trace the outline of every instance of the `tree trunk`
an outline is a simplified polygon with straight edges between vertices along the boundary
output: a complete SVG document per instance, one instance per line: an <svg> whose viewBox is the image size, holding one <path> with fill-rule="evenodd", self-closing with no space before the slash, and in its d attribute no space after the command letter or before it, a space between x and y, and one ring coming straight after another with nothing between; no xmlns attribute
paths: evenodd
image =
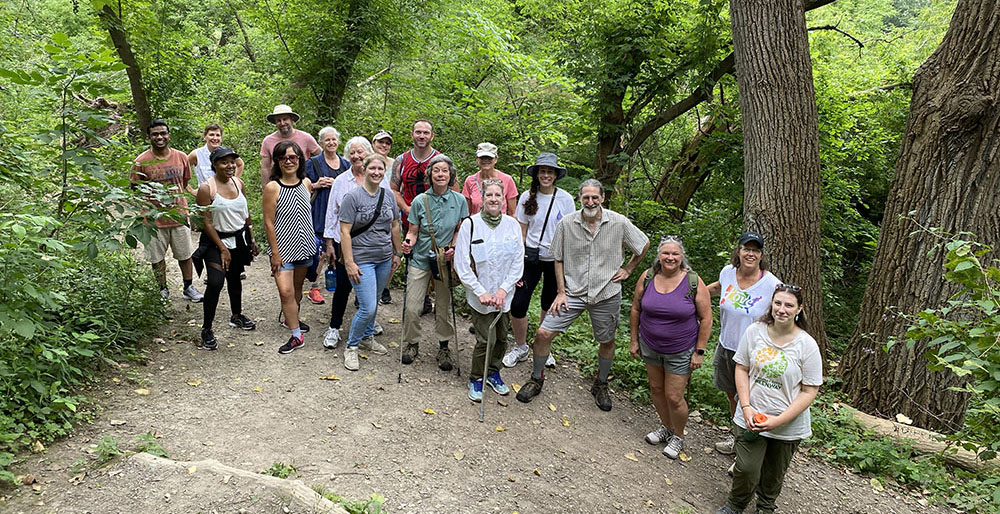
<svg viewBox="0 0 1000 514"><path fill-rule="evenodd" d="M964 420L967 396L948 389L963 382L949 372L928 372L924 343L908 350L902 342L883 352L887 340L902 340L908 323L896 314L914 314L924 309L941 307L956 290L942 279L944 256L940 238L925 229L938 228L952 234L964 231L973 232L979 240L995 247L1000 239L1000 117L997 94L1000 89L1000 9L994 0L960 0L944 41L915 74L911 109L891 188L858 323L842 362L845 390L854 400L854 406L866 412L887 417L904 412L918 426L938 431L959 430Z"/></svg>
<svg viewBox="0 0 1000 514"><path fill-rule="evenodd" d="M697 189L710 173L708 166L712 156L702 146L708 136L719 129L728 129L728 123L724 120L708 116L700 120L693 136L684 146L678 158L671 162L654 189L653 195L654 201L661 202L674 208L669 211L675 221L681 221L691 200Z"/></svg>
<svg viewBox="0 0 1000 514"><path fill-rule="evenodd" d="M765 237L771 268L782 281L802 286L808 332L815 338L826 363L827 336L824 329L820 264L820 223L821 183L818 146L818 123L803 0L731 0L730 7L737 77L742 118L745 159L744 184L744 229L759 231Z"/></svg>
<svg viewBox="0 0 1000 514"><path fill-rule="evenodd" d="M137 124L140 134L144 134L152 119L151 110L142 83L142 74L126 36L120 14L106 3L101 9L99 17L109 32L110 37L120 59L126 66L126 72L129 79L130 88L137 119Z"/></svg>
<svg viewBox="0 0 1000 514"><path fill-rule="evenodd" d="M256 65L256 58L250 43L243 21L238 12L232 4L229 4L241 33L243 40L242 45L248 57L252 64Z"/></svg>

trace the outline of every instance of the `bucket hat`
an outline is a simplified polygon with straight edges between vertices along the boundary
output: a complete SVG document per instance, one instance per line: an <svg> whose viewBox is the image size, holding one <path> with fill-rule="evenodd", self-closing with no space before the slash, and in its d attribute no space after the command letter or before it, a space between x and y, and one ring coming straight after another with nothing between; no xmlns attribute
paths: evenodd
<svg viewBox="0 0 1000 514"><path fill-rule="evenodd" d="M283 115L289 115L293 117L293 122L297 122L300 118L298 114L294 112L290 106L285 104L279 104L274 107L272 113L267 115L266 118L268 122L274 124L275 122L274 120L276 116Z"/></svg>
<svg viewBox="0 0 1000 514"><path fill-rule="evenodd" d="M567 170L563 167L559 166L558 162L558 158L554 153L540 153L535 163L526 169L526 173L531 177L535 177L539 167L542 166L548 166L553 168L557 171L556 181L562 178L567 174Z"/></svg>

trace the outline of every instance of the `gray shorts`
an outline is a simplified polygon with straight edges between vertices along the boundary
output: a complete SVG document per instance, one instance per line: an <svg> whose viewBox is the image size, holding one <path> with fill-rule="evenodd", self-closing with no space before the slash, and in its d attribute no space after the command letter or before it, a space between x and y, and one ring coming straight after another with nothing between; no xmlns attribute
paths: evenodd
<svg viewBox="0 0 1000 514"><path fill-rule="evenodd" d="M735 351L725 349L721 346L717 346L713 360L714 371L713 382L717 389L730 394L736 394L735 375L735 368L736 364L733 358Z"/></svg>
<svg viewBox="0 0 1000 514"><path fill-rule="evenodd" d="M686 376L691 374L691 370L690 366L695 347L689 349L681 352L668 354L659 353L649 348L639 336L640 352L645 363L652 366L661 367L667 372L675 375Z"/></svg>
<svg viewBox="0 0 1000 514"><path fill-rule="evenodd" d="M590 313L593 335L597 343L605 343L614 341L620 316L621 292L613 297L593 304L587 304L583 298L567 296L568 310L556 315L548 314L539 328L558 333L565 332L575 319L585 311Z"/></svg>

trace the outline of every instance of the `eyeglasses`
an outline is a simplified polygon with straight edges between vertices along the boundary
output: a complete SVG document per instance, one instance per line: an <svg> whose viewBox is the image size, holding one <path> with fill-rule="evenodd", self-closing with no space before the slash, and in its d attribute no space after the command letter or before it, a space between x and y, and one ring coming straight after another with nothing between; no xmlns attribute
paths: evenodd
<svg viewBox="0 0 1000 514"><path fill-rule="evenodd" d="M799 286L788 284L781 283L775 287L775 291L787 291L792 293L796 293L801 292L802 288Z"/></svg>
<svg viewBox="0 0 1000 514"><path fill-rule="evenodd" d="M296 155L287 155L279 157L279 161L284 162L297 162L298 160L298 156Z"/></svg>

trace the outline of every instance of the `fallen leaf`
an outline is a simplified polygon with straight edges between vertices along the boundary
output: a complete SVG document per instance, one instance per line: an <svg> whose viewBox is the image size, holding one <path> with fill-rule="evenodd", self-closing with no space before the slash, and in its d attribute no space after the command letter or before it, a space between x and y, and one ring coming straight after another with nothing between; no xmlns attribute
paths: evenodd
<svg viewBox="0 0 1000 514"><path fill-rule="evenodd" d="M374 378L374 376L372 375L366 375L364 378L369 381L373 380Z"/></svg>
<svg viewBox="0 0 1000 514"><path fill-rule="evenodd" d="M40 484L34 483L36 484L32 484L31 487L34 493L36 494L40 494L41 492L41 488Z"/></svg>
<svg viewBox="0 0 1000 514"><path fill-rule="evenodd" d="M359 357L360 357L367 360L369 359L369 357L368 355L363 353L359 353Z"/></svg>
<svg viewBox="0 0 1000 514"><path fill-rule="evenodd" d="M499 399L498 398L497 402L500 406L507 407L508 405L508 403L503 400Z"/></svg>
<svg viewBox="0 0 1000 514"><path fill-rule="evenodd" d="M512 384L512 386L511 386L515 393L517 393L520 391L521 387L521 385L519 384Z"/></svg>
<svg viewBox="0 0 1000 514"><path fill-rule="evenodd" d="M384 426L376 422L372 422L372 424L375 428L380 429Z"/></svg>
<svg viewBox="0 0 1000 514"><path fill-rule="evenodd" d="M541 476L541 473L539 469L535 468L533 471L533 473L537 476Z"/></svg>
<svg viewBox="0 0 1000 514"><path fill-rule="evenodd" d="M458 461L461 461L464 457L464 453L460 451L457 451L453 453L454 458Z"/></svg>
<svg viewBox="0 0 1000 514"><path fill-rule="evenodd" d="M266 377L261 380L264 382L270 382L272 378Z"/></svg>
<svg viewBox="0 0 1000 514"><path fill-rule="evenodd" d="M692 460L692 457L691 457L684 452L680 452L679 455L679 459L683 462L688 462Z"/></svg>
<svg viewBox="0 0 1000 514"><path fill-rule="evenodd" d="M224 484L228 484L232 477L232 475L224 475L222 482Z"/></svg>
<svg viewBox="0 0 1000 514"><path fill-rule="evenodd" d="M36 482L35 476L29 473L29 474L18 476L15 480L23 485L30 485Z"/></svg>
<svg viewBox="0 0 1000 514"><path fill-rule="evenodd" d="M197 468L196 466L190 466L187 470L188 474L192 474L196 472Z"/></svg>
<svg viewBox="0 0 1000 514"><path fill-rule="evenodd" d="M241 381L241 377L234 377L233 380L234 381L238 382Z"/></svg>
<svg viewBox="0 0 1000 514"><path fill-rule="evenodd" d="M496 425L496 431L499 432L503 432L507 430L503 427L498 425L497 427Z"/></svg>
<svg viewBox="0 0 1000 514"><path fill-rule="evenodd" d="M320 380L337 381L341 378L332 373L328 375L319 377Z"/></svg>
<svg viewBox="0 0 1000 514"><path fill-rule="evenodd" d="M874 477L870 479L870 483L872 488L874 492L880 492L884 491L884 487L880 481L876 478Z"/></svg>
<svg viewBox="0 0 1000 514"><path fill-rule="evenodd" d="M150 391L145 388L142 388L134 390L135 393L142 396L146 396L150 395Z"/></svg>
<svg viewBox="0 0 1000 514"><path fill-rule="evenodd" d="M38 453L44 451L45 449L44 445L39 441L35 440L33 444L32 449L33 453Z"/></svg>
<svg viewBox="0 0 1000 514"><path fill-rule="evenodd" d="M262 387L260 386L256 386L253 388L253 392L262 392Z"/></svg>
<svg viewBox="0 0 1000 514"><path fill-rule="evenodd" d="M513 476L508 476L508 481L511 482L515 482L518 480Z"/></svg>
<svg viewBox="0 0 1000 514"><path fill-rule="evenodd" d="M627 459L635 462L639 462L639 460L635 455L631 453L628 453L623 456Z"/></svg>
<svg viewBox="0 0 1000 514"><path fill-rule="evenodd" d="M401 323L401 320L397 318L391 318L387 321L391 324L397 324Z"/></svg>
<svg viewBox="0 0 1000 514"><path fill-rule="evenodd" d="M898 422L902 424L911 425L913 421L913 420L904 414L900 413L895 416L895 417L897 421Z"/></svg>
<svg viewBox="0 0 1000 514"><path fill-rule="evenodd" d="M561 420L563 426L568 427L572 424L570 422L564 415Z"/></svg>
<svg viewBox="0 0 1000 514"><path fill-rule="evenodd" d="M259 341L254 343L257 346L263 346L265 343L263 341Z"/></svg>
<svg viewBox="0 0 1000 514"><path fill-rule="evenodd" d="M227 348L234 348L235 346L236 345L232 343L228 343L230 344L227 344Z"/></svg>
<svg viewBox="0 0 1000 514"><path fill-rule="evenodd" d="M119 420L113 419L108 423L112 426L121 426L126 424L127 422L124 420Z"/></svg>
<svg viewBox="0 0 1000 514"><path fill-rule="evenodd" d="M547 405L549 409L550 410L554 412L557 410L556 406L555 406L551 403Z"/></svg>
<svg viewBox="0 0 1000 514"><path fill-rule="evenodd" d="M153 338L151 342L154 344L165 344L165 340L162 338L156 337L158 338Z"/></svg>
<svg viewBox="0 0 1000 514"><path fill-rule="evenodd" d="M436 413L433 409L429 408L425 408L423 412L426 414L431 415L435 415Z"/></svg>
<svg viewBox="0 0 1000 514"><path fill-rule="evenodd" d="M200 386L202 382L201 379L196 379L194 380L186 382L189 386L196 387Z"/></svg>
<svg viewBox="0 0 1000 514"><path fill-rule="evenodd" d="M112 378L112 382L118 384L116 383L120 383L120 379L116 377L114 378Z"/></svg>
<svg viewBox="0 0 1000 514"><path fill-rule="evenodd" d="M672 485L672 481L668 478L664 478L666 484L668 485Z"/></svg>
<svg viewBox="0 0 1000 514"><path fill-rule="evenodd" d="M652 500L647 500L646 505L650 507L654 506L654 504Z"/></svg>

